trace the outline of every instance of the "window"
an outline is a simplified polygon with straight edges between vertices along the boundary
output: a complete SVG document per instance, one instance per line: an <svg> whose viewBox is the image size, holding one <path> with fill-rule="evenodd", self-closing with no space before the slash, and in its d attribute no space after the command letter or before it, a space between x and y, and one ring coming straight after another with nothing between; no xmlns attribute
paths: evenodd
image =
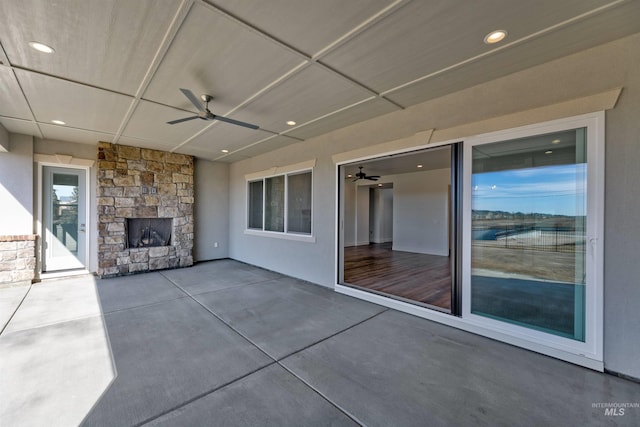
<svg viewBox="0 0 640 427"><path fill-rule="evenodd" d="M248 218L247 227L251 230L274 232L288 234L299 234L312 235L312 171L304 171L268 177L248 182Z"/></svg>
<svg viewBox="0 0 640 427"><path fill-rule="evenodd" d="M263 182L261 179L260 181L249 182L249 213L248 228L255 229L262 229L263 223L263 205L262 201L263 193Z"/></svg>

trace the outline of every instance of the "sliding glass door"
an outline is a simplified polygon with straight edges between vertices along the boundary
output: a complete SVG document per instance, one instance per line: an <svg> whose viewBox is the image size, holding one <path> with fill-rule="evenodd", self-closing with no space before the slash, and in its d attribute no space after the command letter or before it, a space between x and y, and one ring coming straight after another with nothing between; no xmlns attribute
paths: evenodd
<svg viewBox="0 0 640 427"><path fill-rule="evenodd" d="M459 260L458 251L458 188L459 152L457 144L346 164L339 167L341 224L339 283L372 293L454 314L459 314L457 281Z"/></svg>
<svg viewBox="0 0 640 427"><path fill-rule="evenodd" d="M593 115L574 119L471 138L465 147L465 276L463 317L477 324L524 339L595 358L601 358L602 252L598 245L602 230L602 175L603 153L601 116Z"/></svg>
<svg viewBox="0 0 640 427"><path fill-rule="evenodd" d="M473 147L472 185L471 312L476 314L578 340L584 341L586 220L586 205L587 173L585 128Z"/></svg>

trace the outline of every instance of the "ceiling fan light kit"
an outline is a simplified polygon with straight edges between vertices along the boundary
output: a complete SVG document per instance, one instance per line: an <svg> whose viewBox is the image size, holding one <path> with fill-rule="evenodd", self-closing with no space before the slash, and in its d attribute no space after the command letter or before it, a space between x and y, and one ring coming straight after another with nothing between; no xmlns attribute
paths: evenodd
<svg viewBox="0 0 640 427"><path fill-rule="evenodd" d="M167 124L172 125L200 118L201 119L210 121L215 120L232 124L256 130L259 126L225 117L213 114L208 108L208 104L213 98L213 96L205 94L201 95L201 99L204 103L204 107L202 104L194 94L188 89L179 89L200 112L198 115L174 120L167 122Z"/></svg>

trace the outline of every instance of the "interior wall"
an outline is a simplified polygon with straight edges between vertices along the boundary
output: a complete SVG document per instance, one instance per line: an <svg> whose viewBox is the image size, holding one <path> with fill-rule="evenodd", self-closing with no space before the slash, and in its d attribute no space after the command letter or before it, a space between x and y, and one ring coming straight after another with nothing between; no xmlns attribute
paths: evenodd
<svg viewBox="0 0 640 427"><path fill-rule="evenodd" d="M434 255L447 256L449 252L448 233L448 187L450 183L450 169L445 169L436 170L397 175L386 178L394 183L394 201L393 250L421 253Z"/></svg>
<svg viewBox="0 0 640 427"><path fill-rule="evenodd" d="M640 229L637 225L636 212L640 211L640 171L636 166L640 161L640 120L640 38L638 34L516 73L399 111L337 130L269 153L232 164L230 168L230 257L330 287L336 283L336 169L330 157L334 154L409 137L420 131L435 129L434 136L441 130L469 124L463 131L468 132L481 126L470 126L492 118L490 131L508 128L510 122L502 118L520 112L523 124L527 124L527 110L576 99L618 87L625 87L615 110L607 111L606 140L605 281L605 368L639 378L640 372L637 356L640 352L640 313L637 309L640 293L637 279L640 275L640 264L636 259L640 249ZM316 157L313 192L314 202L313 223L316 243L300 242L245 234L246 210L246 186L244 175L273 167L309 160ZM448 134L448 138L463 138L474 133Z"/></svg>
<svg viewBox="0 0 640 427"><path fill-rule="evenodd" d="M33 197L33 137L25 135L9 133L8 138L8 152L0 152L0 205L2 209L2 221L0 221L0 235L33 235L33 216L34 212Z"/></svg>
<svg viewBox="0 0 640 427"><path fill-rule="evenodd" d="M385 188L380 190L383 207L383 215L381 227L381 240L384 242L392 242L393 238L394 222L394 188Z"/></svg>
<svg viewBox="0 0 640 427"><path fill-rule="evenodd" d="M350 180L346 180L343 189L343 195L344 201L343 206L344 212L343 216L344 220L344 228L343 232L344 236L344 246L347 247L356 245L357 240L356 225L357 225L356 218L357 186Z"/></svg>
<svg viewBox="0 0 640 427"><path fill-rule="evenodd" d="M356 245L368 245L370 242L370 234L369 236L370 228L370 216L369 212L370 206L370 192L368 187L364 186L357 186L356 195L357 198L356 203Z"/></svg>
<svg viewBox="0 0 640 427"><path fill-rule="evenodd" d="M194 224L194 261L200 261L227 258L229 247L229 164L196 159L194 175Z"/></svg>
<svg viewBox="0 0 640 427"><path fill-rule="evenodd" d="M370 237L370 242L375 243L384 243L391 242L393 238L393 189L389 188L378 188L369 186L370 190L370 217L369 221Z"/></svg>

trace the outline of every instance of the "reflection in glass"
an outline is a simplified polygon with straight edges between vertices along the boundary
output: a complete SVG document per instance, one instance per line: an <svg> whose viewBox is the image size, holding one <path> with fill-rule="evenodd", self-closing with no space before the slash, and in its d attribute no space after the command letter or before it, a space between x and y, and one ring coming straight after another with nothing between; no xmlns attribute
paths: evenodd
<svg viewBox="0 0 640 427"><path fill-rule="evenodd" d="M291 232L311 234L311 188L312 184L311 177L311 172L306 172L288 176L287 209L287 231Z"/></svg>
<svg viewBox="0 0 640 427"><path fill-rule="evenodd" d="M55 239L52 245L52 252L54 256L63 256L69 254L77 255L78 247L78 176L53 173L52 199L52 233Z"/></svg>
<svg viewBox="0 0 640 427"><path fill-rule="evenodd" d="M285 175L265 178L265 224L264 229L268 231L273 231L284 232L284 187Z"/></svg>
<svg viewBox="0 0 640 427"><path fill-rule="evenodd" d="M586 141L585 128L557 133L473 147L472 194L471 311L475 314L581 341L584 341L586 193Z"/></svg>
<svg viewBox="0 0 640 427"><path fill-rule="evenodd" d="M248 223L248 228L258 229L262 229L263 213L263 181L249 182L249 203L248 210L249 214Z"/></svg>

